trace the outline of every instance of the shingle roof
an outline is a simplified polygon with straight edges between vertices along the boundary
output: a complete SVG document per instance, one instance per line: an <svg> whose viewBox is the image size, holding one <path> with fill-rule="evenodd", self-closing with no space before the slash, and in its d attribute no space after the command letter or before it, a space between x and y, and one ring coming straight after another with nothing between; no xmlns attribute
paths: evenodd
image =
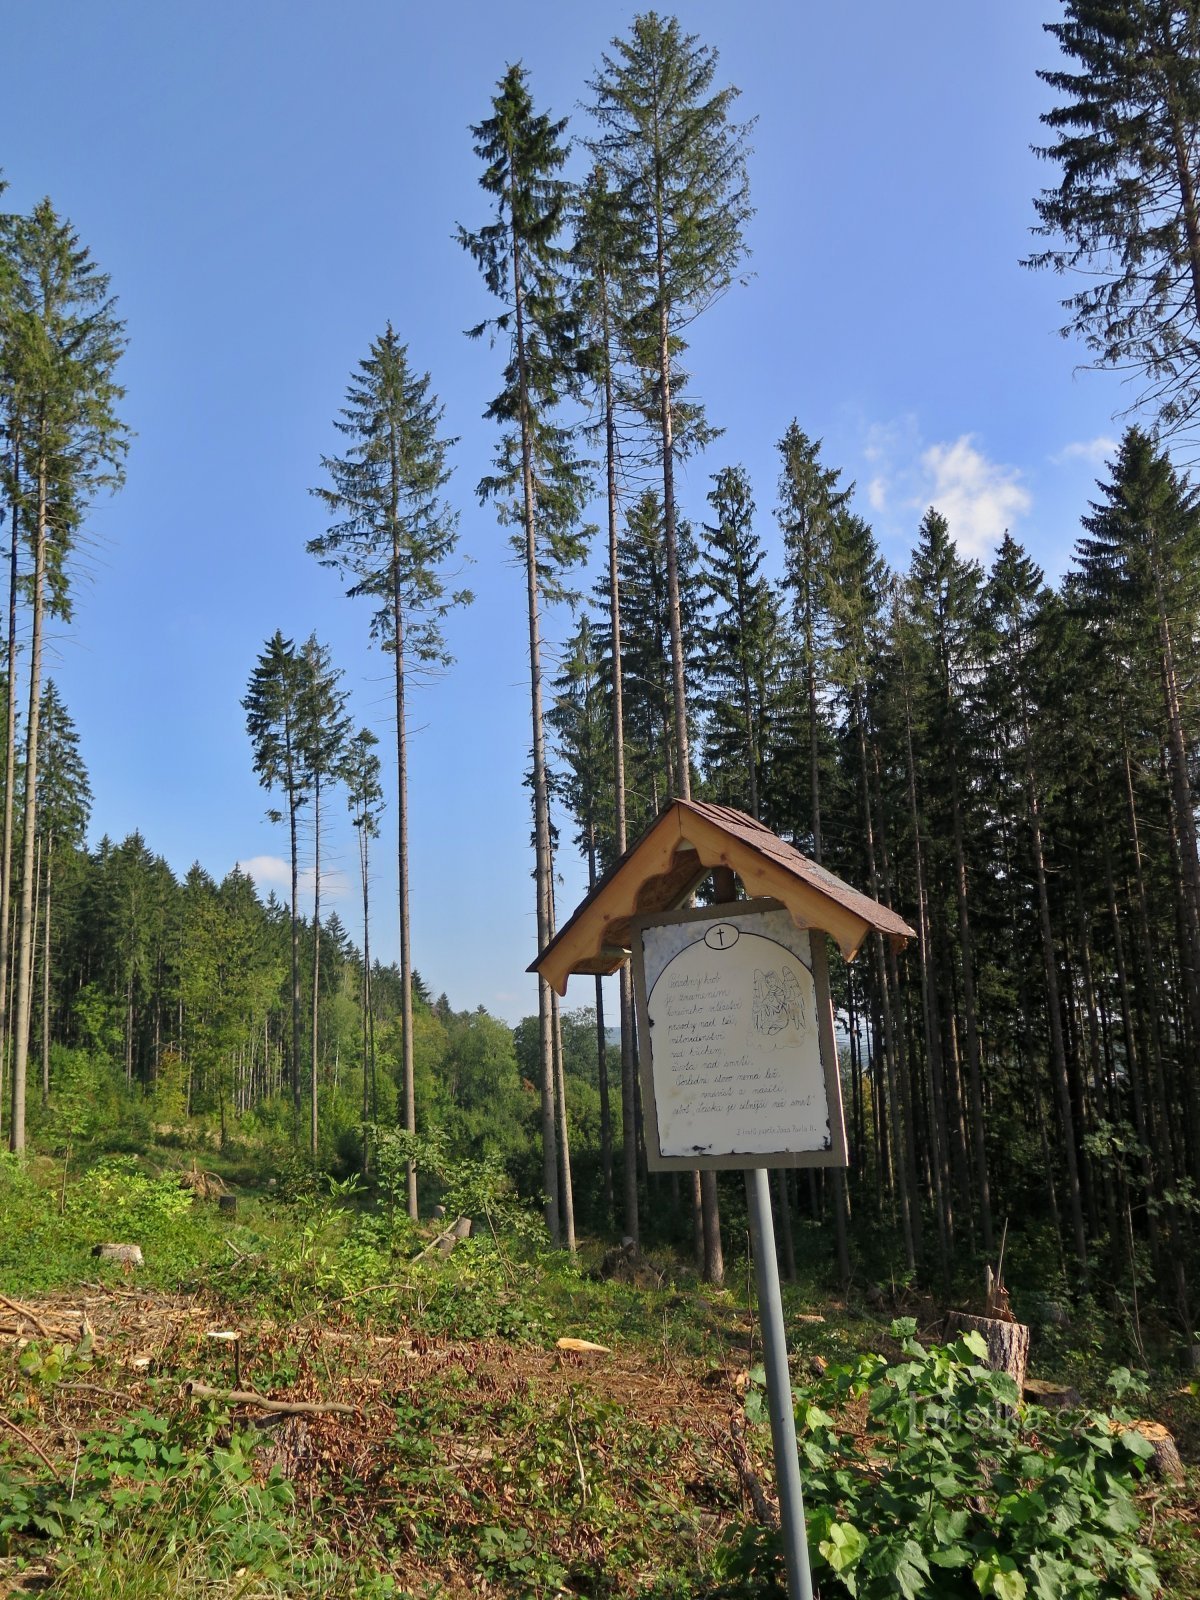
<svg viewBox="0 0 1200 1600"><path fill-rule="evenodd" d="M876 930L899 942L915 935L913 929L894 912L856 890L797 850L755 819L735 808L675 799L599 882L528 970L540 972L561 995L571 974L615 973L627 957L632 916L676 909L683 904L714 867L729 866L741 879L749 895L775 898L785 905L799 925L826 929L837 941L847 959L852 958L868 931Z"/></svg>

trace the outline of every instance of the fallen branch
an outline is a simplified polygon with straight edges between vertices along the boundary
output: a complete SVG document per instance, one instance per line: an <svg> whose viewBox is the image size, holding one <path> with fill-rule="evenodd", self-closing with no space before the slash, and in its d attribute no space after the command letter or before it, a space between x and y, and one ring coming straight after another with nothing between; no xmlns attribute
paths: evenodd
<svg viewBox="0 0 1200 1600"><path fill-rule="evenodd" d="M62 1479L52 1461L38 1443L28 1435L16 1424L0 1412L0 1423L6 1426L14 1433L41 1459L57 1482L62 1486Z"/></svg>
<svg viewBox="0 0 1200 1600"><path fill-rule="evenodd" d="M744 1491L752 1506L755 1518L761 1526L770 1528L779 1526L778 1515L768 1500L760 1480L752 1465L745 1441L744 1429L739 1417L735 1414L731 1419L729 1428L730 1452Z"/></svg>
<svg viewBox="0 0 1200 1600"><path fill-rule="evenodd" d="M41 1333L43 1337L49 1340L52 1336L45 1324L37 1314L30 1308L5 1296L0 1293L0 1302L16 1313L20 1317L29 1320Z"/></svg>
<svg viewBox="0 0 1200 1600"><path fill-rule="evenodd" d="M221 1401L230 1404L251 1405L272 1413L295 1415L330 1413L354 1415L357 1408L346 1404L331 1402L294 1402L269 1399L251 1391L216 1389L197 1381L190 1380L183 1383L183 1392L188 1397Z"/></svg>

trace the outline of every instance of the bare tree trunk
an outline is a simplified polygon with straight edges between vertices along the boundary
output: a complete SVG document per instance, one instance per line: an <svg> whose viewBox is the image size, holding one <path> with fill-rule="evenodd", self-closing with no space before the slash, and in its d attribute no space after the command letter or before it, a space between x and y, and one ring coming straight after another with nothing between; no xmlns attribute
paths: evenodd
<svg viewBox="0 0 1200 1600"><path fill-rule="evenodd" d="M893 1123L898 1125L895 1146L900 1209L907 1264L910 1271L915 1270L920 1221L915 1182L915 1141L904 1066L897 1060L895 1033L882 934L873 938L877 979L885 1031L885 1067L887 1072L889 1105L893 1108ZM853 698L861 778L861 794L869 880L873 897L880 899L880 883L876 860L875 836L862 690L858 685Z"/></svg>
<svg viewBox="0 0 1200 1600"><path fill-rule="evenodd" d="M1056 956L1049 906L1042 837L1039 800L1031 765L1027 760L1028 799L1047 999L1053 1072L1058 1098L1065 1150L1067 1188L1075 1250L1081 1265L1087 1267L1087 1248L1078 1165L1075 1124L1063 1038Z"/></svg>
<svg viewBox="0 0 1200 1600"><path fill-rule="evenodd" d="M552 1017L554 1033L556 1095L560 1174L560 1194L565 1247L573 1256L576 1251L576 1243L573 1198L573 1187L570 1163L569 1131L563 1053L561 1015L558 996L552 992Z"/></svg>
<svg viewBox="0 0 1200 1600"><path fill-rule="evenodd" d="M602 977L596 976L596 1018L599 1086L601 1114L601 1146L603 1193L606 1218L611 1222L614 1211L614 1161L607 1045Z"/></svg>
<svg viewBox="0 0 1200 1600"><path fill-rule="evenodd" d="M362 1170L365 1177L369 1173L370 1143L367 1125L371 1120L370 1084L371 1080L370 1015L371 1009L369 935L369 840L365 815L359 830L360 869L363 913L363 962L361 1006L363 1087L362 1092L363 1147Z"/></svg>
<svg viewBox="0 0 1200 1600"><path fill-rule="evenodd" d="M984 1249L986 1255L993 1255L995 1244L983 1120L980 1049L975 986L974 944L968 906L963 823L957 756L952 763L951 795L953 838L955 857L955 881L963 987L964 1016L967 1036L967 1083L970 1111L970 1126Z"/></svg>
<svg viewBox="0 0 1200 1600"><path fill-rule="evenodd" d="M392 610L396 729L398 809L398 887L399 905L403 1058L403 1109L405 1130L412 1137L416 1132L415 1099L414 1023L412 976L409 865L406 683L404 661L405 631L400 589L400 554L398 536L398 503L399 464L395 457L395 442L393 438L393 501ZM419 1215L416 1163L409 1158L406 1173L406 1200L408 1216L415 1221Z"/></svg>
<svg viewBox="0 0 1200 1600"><path fill-rule="evenodd" d="M42 1105L48 1105L50 1095L51 934L53 835L49 834L46 841L43 877L44 885L42 918L43 924L41 1047L42 1091Z"/></svg>
<svg viewBox="0 0 1200 1600"><path fill-rule="evenodd" d="M288 742L287 759L291 881L290 928L291 944L291 1026L292 1044L291 1077L294 1137L299 1140L301 1102L300 1083L301 1035L301 991L299 938L297 804L292 773L290 730L286 736Z"/></svg>
<svg viewBox="0 0 1200 1600"><path fill-rule="evenodd" d="M315 1162L319 1149L318 1092L319 995L320 975L320 893L321 885L320 794L321 776L318 771L314 776L313 800L314 804L314 898L310 1086L310 1149Z"/></svg>
<svg viewBox="0 0 1200 1600"><path fill-rule="evenodd" d="M602 304L605 328L605 352L604 389L608 534L609 609L612 659L612 721L616 852L619 859L627 850L627 823L623 692L623 656L618 555L618 510L617 455L607 298L605 290ZM627 962L619 973L619 1005L621 1040L622 1137L622 1210L625 1235L639 1240L634 1020L630 974Z"/></svg>
<svg viewBox="0 0 1200 1600"><path fill-rule="evenodd" d="M26 1140L26 1090L32 997L33 903L36 889L34 855L37 812L38 740L40 708L49 487L45 451L38 458L38 497L32 594L32 629L28 710L26 732L22 868L19 901L10 1149L18 1153L24 1151Z"/></svg>
<svg viewBox="0 0 1200 1600"><path fill-rule="evenodd" d="M546 765L540 649L539 587L531 429L527 379L524 295L519 236L512 228L512 260L518 370L530 670L538 951L544 950L551 936L551 840L548 778ZM548 983L539 975L539 1021L541 1114L546 1222L552 1243L557 1246L561 1239L560 1205L555 1118L555 1072L552 1004ZM510 217L516 215L515 174L510 181Z"/></svg>
<svg viewBox="0 0 1200 1600"><path fill-rule="evenodd" d="M17 638L19 529L17 494L20 469L19 445L14 439L13 456L14 493L11 514L11 533L9 561L8 633L6 649L7 689L4 785L5 791L2 840L0 844L0 1087L2 1083L12 1029L9 1025L9 984L11 905L16 767Z"/></svg>

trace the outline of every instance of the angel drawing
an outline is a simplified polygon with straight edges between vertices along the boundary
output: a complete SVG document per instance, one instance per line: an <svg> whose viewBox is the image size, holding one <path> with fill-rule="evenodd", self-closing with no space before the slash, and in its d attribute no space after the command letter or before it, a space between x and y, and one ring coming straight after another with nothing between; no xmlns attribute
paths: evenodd
<svg viewBox="0 0 1200 1600"><path fill-rule="evenodd" d="M777 1037L793 1029L795 1035L803 1034L806 1024L804 999L795 973L786 968L781 971L765 971L755 968L752 1022L755 1032L780 1045L796 1042L794 1037Z"/></svg>

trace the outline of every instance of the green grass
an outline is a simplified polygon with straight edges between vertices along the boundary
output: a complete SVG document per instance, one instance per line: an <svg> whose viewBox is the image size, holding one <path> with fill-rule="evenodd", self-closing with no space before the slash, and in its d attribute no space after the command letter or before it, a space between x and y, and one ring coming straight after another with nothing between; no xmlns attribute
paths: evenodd
<svg viewBox="0 0 1200 1600"><path fill-rule="evenodd" d="M289 1203L242 1191L236 1220L184 1194L161 1164L124 1158L75 1175L61 1204L59 1163L0 1161L0 1289L12 1299L87 1295L95 1348L0 1345L0 1412L26 1436L0 1426L0 1586L22 1566L44 1569L54 1595L138 1600L329 1595L467 1596L484 1580L496 1595L678 1596L763 1593L773 1568L739 1569L735 1559L749 1516L730 1450L730 1415L742 1415L756 1469L769 1479L768 1438L747 1375L762 1353L744 1262L731 1263L729 1288L714 1292L665 1253L661 1288L598 1281L599 1246L584 1246L579 1262L536 1249L529 1233L472 1239L445 1261L414 1259L424 1240L409 1223L353 1193L299 1182ZM784 1289L795 1375L810 1397L818 1395L821 1369L901 1353L884 1317L827 1291L819 1230L801 1229L801 1281ZM1188 1600L1200 1591L1195 1482L1177 1490L1143 1486L1138 1501L1166 1595ZM222 1388L231 1382L230 1348L202 1337L213 1323L241 1328L242 1383L263 1393L353 1404L355 1417L321 1416L261 1429L254 1414L186 1402L179 1386L189 1376ZM1086 1401L1102 1404L1112 1330L1087 1306L1072 1327L1035 1341L1047 1376L1076 1376ZM1166 1366L1155 1374L1145 1414L1163 1417L1184 1445L1200 1433L1198 1401ZM91 1244L120 1236L143 1245L147 1266L129 1276L90 1257ZM610 1346L613 1355L588 1364L557 1356L553 1341L567 1334ZM185 1303L144 1306L140 1291L192 1291L210 1315L191 1316Z"/></svg>

